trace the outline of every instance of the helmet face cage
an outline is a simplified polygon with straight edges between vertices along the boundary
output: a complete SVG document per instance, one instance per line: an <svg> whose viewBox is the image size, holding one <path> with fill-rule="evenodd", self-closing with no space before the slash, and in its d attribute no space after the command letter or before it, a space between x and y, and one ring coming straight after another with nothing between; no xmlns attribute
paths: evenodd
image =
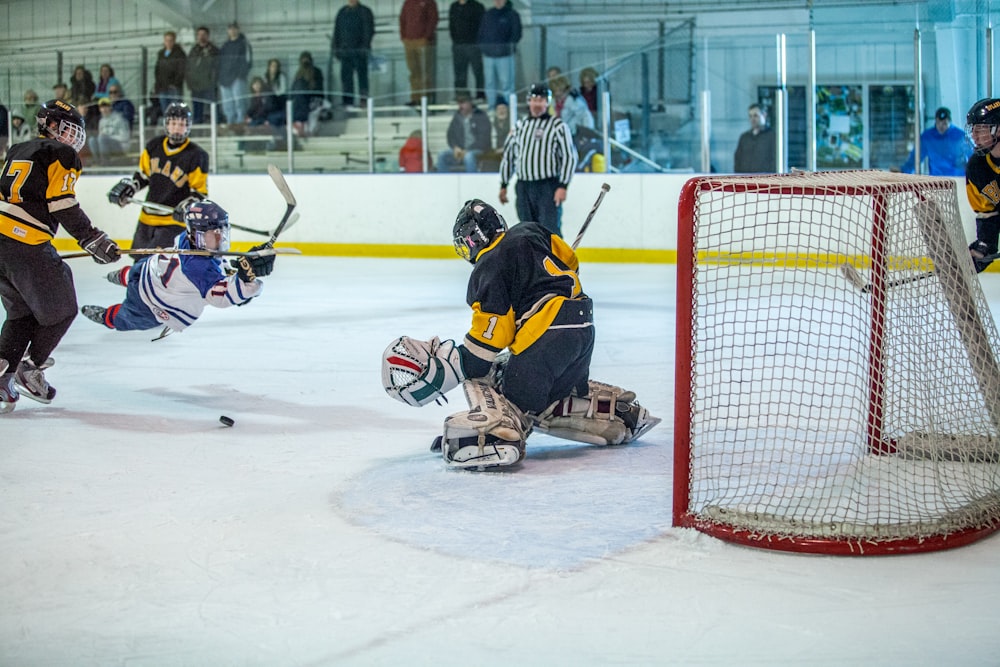
<svg viewBox="0 0 1000 667"><path fill-rule="evenodd" d="M190 132L192 121L192 113L185 103L174 102L169 105L165 111L163 121L164 129L169 140L174 143L180 143L187 139ZM171 131L171 121L179 120L184 122L184 126L182 131Z"/></svg>
<svg viewBox="0 0 1000 667"><path fill-rule="evenodd" d="M974 104L967 114L967 121L965 129L967 138L977 155L987 155L1000 141L1000 99L986 98Z"/></svg>
<svg viewBox="0 0 1000 667"><path fill-rule="evenodd" d="M70 146L78 153L86 144L86 128L82 118L75 108L60 100L51 100L41 106L36 118L39 133ZM52 127L55 123L56 127Z"/></svg>
<svg viewBox="0 0 1000 667"><path fill-rule="evenodd" d="M466 202L459 214L453 229L453 243L458 255L474 264L479 254L487 247L502 233L506 231L507 226L503 218L497 213L495 209L479 199Z"/></svg>
<svg viewBox="0 0 1000 667"><path fill-rule="evenodd" d="M224 251L229 250L230 234L230 226L228 213L219 205L209 200L205 200L191 204L185 211L184 217L190 243L194 248ZM209 239L217 239L217 243L209 244Z"/></svg>

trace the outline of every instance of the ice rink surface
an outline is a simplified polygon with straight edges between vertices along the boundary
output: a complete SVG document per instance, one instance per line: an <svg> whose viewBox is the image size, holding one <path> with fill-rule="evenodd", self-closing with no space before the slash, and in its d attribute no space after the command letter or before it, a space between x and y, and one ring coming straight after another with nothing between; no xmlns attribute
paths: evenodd
<svg viewBox="0 0 1000 667"><path fill-rule="evenodd" d="M57 351L48 378L60 393L49 407L22 398L16 411L0 418L0 666L272 665L1000 665L1000 536L945 553L873 558L802 556L733 546L690 530L671 528L675 266L593 263L582 268L583 288L594 297L598 340L591 376L635 390L640 402L665 421L635 444L602 449L532 434L525 463L513 473L450 472L428 447L446 415L466 407L459 391L447 405L414 409L387 398L379 381L382 351L395 336L461 338L470 318L464 299L469 266L460 261L280 257L261 297L245 307L208 311L190 330L151 343L156 332L118 333L78 317ZM80 304L111 305L125 293L102 279L109 268L73 259ZM1000 274L981 276L994 313L1000 312ZM232 429L219 424L220 414L236 420Z"/></svg>

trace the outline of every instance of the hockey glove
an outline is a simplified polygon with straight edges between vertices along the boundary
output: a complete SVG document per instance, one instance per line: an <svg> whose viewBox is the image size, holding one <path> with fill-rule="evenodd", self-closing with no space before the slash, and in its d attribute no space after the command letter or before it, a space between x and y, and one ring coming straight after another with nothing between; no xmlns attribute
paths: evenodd
<svg viewBox="0 0 1000 667"><path fill-rule="evenodd" d="M185 222L185 216L188 208L193 204L202 200L201 195L192 195L181 201L175 208L171 218L178 222Z"/></svg>
<svg viewBox="0 0 1000 667"><path fill-rule="evenodd" d="M258 256L254 257L242 256L231 262L237 270L237 275L240 280L244 282L252 282L258 278L270 275L273 270L275 259L275 255ZM251 248L251 252L267 249L270 247L265 244Z"/></svg>
<svg viewBox="0 0 1000 667"><path fill-rule="evenodd" d="M110 203L116 204L122 207L126 206L131 198L135 195L138 189L138 184L133 178L122 178L108 193L108 199Z"/></svg>
<svg viewBox="0 0 1000 667"><path fill-rule="evenodd" d="M108 237L105 232L98 230L96 234L91 237L80 242L81 247L92 255L95 262L102 264L114 263L120 259L120 252L116 243Z"/></svg>
<svg viewBox="0 0 1000 667"><path fill-rule="evenodd" d="M969 250L977 273L981 273L992 263L993 259L988 259L993 253L988 245L982 241L978 240L969 245Z"/></svg>
<svg viewBox="0 0 1000 667"><path fill-rule="evenodd" d="M466 379L461 364L460 353L453 340L440 341L437 337L424 341L402 336L391 343L383 354L382 374L383 386L389 396L409 405L419 407L438 400Z"/></svg>

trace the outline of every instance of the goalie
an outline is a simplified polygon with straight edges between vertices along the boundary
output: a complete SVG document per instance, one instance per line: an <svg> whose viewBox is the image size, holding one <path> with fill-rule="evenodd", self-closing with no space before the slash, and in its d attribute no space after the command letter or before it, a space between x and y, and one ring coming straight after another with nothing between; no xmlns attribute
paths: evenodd
<svg viewBox="0 0 1000 667"><path fill-rule="evenodd" d="M563 239L534 222L522 222L509 229L495 209L478 199L467 202L459 213L452 234L457 253L474 265L467 290L467 302L473 310L472 325L460 346L451 340L420 341L403 336L390 343L383 356L383 385L389 396L413 406L424 406L461 384L470 408L445 418L443 435L435 441L431 451L440 449L447 466L482 469L514 465L525 457L525 440L533 428L561 438L598 445L620 445L637 438L660 422L636 402L634 392L589 380L589 368L594 345L593 308L579 281L577 256Z"/></svg>

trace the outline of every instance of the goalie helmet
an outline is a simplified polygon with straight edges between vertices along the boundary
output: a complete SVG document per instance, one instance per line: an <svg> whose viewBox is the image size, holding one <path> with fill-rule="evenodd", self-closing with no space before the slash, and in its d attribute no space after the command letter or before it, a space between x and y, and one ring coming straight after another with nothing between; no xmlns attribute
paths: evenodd
<svg viewBox="0 0 1000 667"><path fill-rule="evenodd" d="M984 98L975 103L968 111L966 121L966 134L977 155L984 155L990 152L1000 141L1000 99L994 98Z"/></svg>
<svg viewBox="0 0 1000 667"><path fill-rule="evenodd" d="M482 251L489 246L508 229L507 225L504 219L493 207L478 199L474 199L466 202L458 215L453 228L453 242L458 255L474 264Z"/></svg>
<svg viewBox="0 0 1000 667"><path fill-rule="evenodd" d="M225 251L229 250L230 226L228 213L219 205L209 199L191 203L184 212L184 220L186 225L189 242L193 248ZM218 233L218 242L214 247L210 247L206 237L214 233Z"/></svg>
<svg viewBox="0 0 1000 667"><path fill-rule="evenodd" d="M190 132L192 121L192 113L190 109L186 104L179 102L173 102L167 108L164 113L164 129L170 142L177 144L182 143L188 136ZM184 122L183 131L171 130L171 120L180 120Z"/></svg>
<svg viewBox="0 0 1000 667"><path fill-rule="evenodd" d="M75 108L62 100L54 99L41 105L37 114L36 119L39 134L56 140L72 147L78 152L83 148L86 142L86 130L83 118Z"/></svg>

